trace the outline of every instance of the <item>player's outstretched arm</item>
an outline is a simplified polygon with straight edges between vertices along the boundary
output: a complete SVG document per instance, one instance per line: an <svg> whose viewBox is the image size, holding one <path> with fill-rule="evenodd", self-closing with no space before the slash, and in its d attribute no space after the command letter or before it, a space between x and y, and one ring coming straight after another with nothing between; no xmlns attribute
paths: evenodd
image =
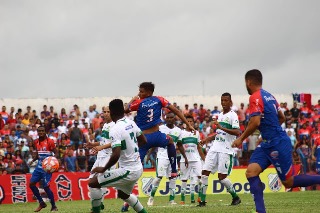
<svg viewBox="0 0 320 213"><path fill-rule="evenodd" d="M205 161L205 155L203 151L201 146L200 145L199 143L197 146L198 151L202 161Z"/></svg>
<svg viewBox="0 0 320 213"><path fill-rule="evenodd" d="M138 143L138 147L141 147L147 143L146 136L145 138L144 134L142 134L137 137Z"/></svg>
<svg viewBox="0 0 320 213"><path fill-rule="evenodd" d="M188 160L186 154L185 155L185 150L183 146L181 141L178 141L177 144L177 146L180 152L184 158L185 160L185 166L188 167Z"/></svg>
<svg viewBox="0 0 320 213"><path fill-rule="evenodd" d="M172 105L169 105L167 108L169 109L181 119L189 128L190 129L191 129L194 133L195 131L194 127L190 125L185 117L182 113L183 112L180 112L177 108Z"/></svg>
<svg viewBox="0 0 320 213"><path fill-rule="evenodd" d="M246 138L248 137L259 127L260 123L261 116L259 115L255 115L257 116L252 116L249 121L248 125L245 131L241 134L239 138L238 138L232 143L232 147L239 147Z"/></svg>

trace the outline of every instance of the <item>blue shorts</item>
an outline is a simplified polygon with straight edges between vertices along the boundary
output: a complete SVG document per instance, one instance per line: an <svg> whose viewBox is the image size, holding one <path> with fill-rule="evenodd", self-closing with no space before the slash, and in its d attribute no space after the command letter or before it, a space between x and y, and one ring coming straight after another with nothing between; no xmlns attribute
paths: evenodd
<svg viewBox="0 0 320 213"><path fill-rule="evenodd" d="M266 147L268 148L263 147L263 144L258 145L256 149L254 151L250 159L249 164L251 163L255 163L259 164L262 169L263 170L264 170L269 166L272 164L275 167L279 177L282 181L286 180L294 174L293 168L292 157L292 147L291 142L289 137L279 137L277 145Z"/></svg>
<svg viewBox="0 0 320 213"><path fill-rule="evenodd" d="M140 156L142 163L145 157L145 156L150 148L157 147L161 147L165 148L168 144L170 140L170 137L166 135L166 134L159 131L149 134L145 134L146 140L147 138L147 143L143 146L139 148L139 149Z"/></svg>
<svg viewBox="0 0 320 213"><path fill-rule="evenodd" d="M49 183L52 177L52 173L48 173L41 169L37 168L36 168L32 174L32 176L30 180L30 182L36 183L41 181L39 180L43 180L43 187L45 187L49 186Z"/></svg>

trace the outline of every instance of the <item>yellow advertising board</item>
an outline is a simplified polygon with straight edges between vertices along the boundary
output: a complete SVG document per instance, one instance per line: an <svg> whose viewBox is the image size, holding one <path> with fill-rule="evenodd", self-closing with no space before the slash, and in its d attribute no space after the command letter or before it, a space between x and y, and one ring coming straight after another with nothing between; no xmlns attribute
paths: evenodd
<svg viewBox="0 0 320 213"><path fill-rule="evenodd" d="M284 192L285 188L282 184L274 168L267 168L264 172L260 174L261 181L265 184L265 188L264 193L279 192ZM245 175L246 169L234 169L229 177L229 178L233 184L235 189L238 194L245 193L250 193L250 187ZM139 197L145 197L149 196L151 192L152 182L156 175L155 170L150 172L144 172L140 178L138 183L139 191ZM207 194L217 194L228 193L223 185L218 181L217 173L209 176ZM169 179L163 178L161 182L157 191L156 196L169 196ZM181 190L181 181L177 179L176 186L176 194L180 194ZM188 180L187 190L187 194L191 193L190 192L189 187L189 182ZM196 192L198 192L198 187L195 188Z"/></svg>

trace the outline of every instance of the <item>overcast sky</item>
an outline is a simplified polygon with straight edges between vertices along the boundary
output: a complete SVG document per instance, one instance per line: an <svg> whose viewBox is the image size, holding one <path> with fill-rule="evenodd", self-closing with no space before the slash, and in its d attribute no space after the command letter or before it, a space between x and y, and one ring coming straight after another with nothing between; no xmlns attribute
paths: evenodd
<svg viewBox="0 0 320 213"><path fill-rule="evenodd" d="M137 94L139 84L144 81L153 81L156 86L155 94L164 96L177 95L219 95L225 92L241 95L246 93L244 78L245 72L253 68L260 69L264 76L264 89L277 94L297 92L320 94L320 1L314 0L302 1L286 0L258 1L254 0L214 1L215 0L201 1L172 0L164 1L89 1L85 0L23 1L1 0L0 5L0 67L1 77L0 90L1 98L33 98L131 96Z"/></svg>

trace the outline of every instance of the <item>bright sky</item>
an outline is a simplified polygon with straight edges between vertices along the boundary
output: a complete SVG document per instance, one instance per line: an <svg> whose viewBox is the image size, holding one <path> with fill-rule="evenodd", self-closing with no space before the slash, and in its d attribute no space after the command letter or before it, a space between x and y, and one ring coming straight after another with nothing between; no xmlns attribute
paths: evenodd
<svg viewBox="0 0 320 213"><path fill-rule="evenodd" d="M139 84L144 81L153 81L156 86L155 94L164 96L177 95L219 95L226 91L236 95L246 94L244 79L245 72L253 68L260 69L264 76L264 88L272 93L289 94L293 92L318 94L320 90L320 21L320 1L314 0L305 1L301 0L263 1L248 0L240 1L228 1L202 0L196 1L178 0L152 1L148 0L134 1L112 1L62 0L48 1L44 0L26 1L2 0L0 4L0 70L2 79L0 84L1 98L27 98L133 96L137 94Z"/></svg>

